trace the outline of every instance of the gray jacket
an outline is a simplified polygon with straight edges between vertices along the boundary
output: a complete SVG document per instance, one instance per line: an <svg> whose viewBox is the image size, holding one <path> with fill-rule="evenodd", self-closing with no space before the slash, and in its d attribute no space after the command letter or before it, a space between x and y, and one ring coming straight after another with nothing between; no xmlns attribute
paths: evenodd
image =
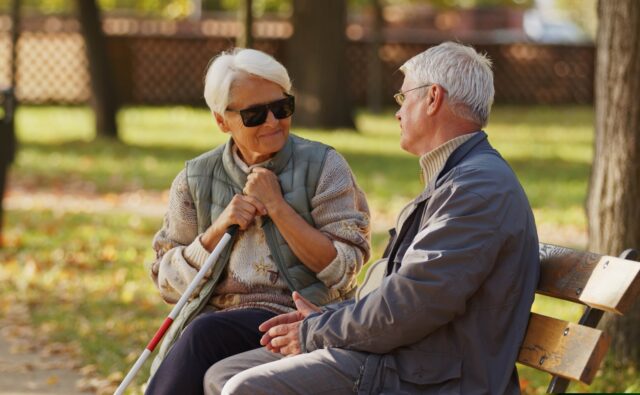
<svg viewBox="0 0 640 395"><path fill-rule="evenodd" d="M398 263L389 262L387 274L376 289L356 300L329 307L325 312L308 316L301 326L301 342L305 351L335 347L372 353L379 363L364 365L363 377L373 374L381 375L385 393L489 394L520 393L515 363L526 328L539 272L538 243L534 218L524 191L510 167L490 145L482 131L454 151L440 175L414 201L409 211L425 202L415 233ZM379 392L380 388L359 388L360 393ZM395 245L403 244L401 232Z"/></svg>

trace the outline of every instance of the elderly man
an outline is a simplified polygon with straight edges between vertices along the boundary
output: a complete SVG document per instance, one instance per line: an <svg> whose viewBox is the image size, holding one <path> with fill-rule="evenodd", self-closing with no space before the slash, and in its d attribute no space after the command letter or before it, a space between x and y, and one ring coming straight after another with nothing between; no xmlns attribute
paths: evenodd
<svg viewBox="0 0 640 395"><path fill-rule="evenodd" d="M328 393L493 394L520 393L515 363L526 328L539 272L538 243L533 215L524 191L507 163L489 143L481 128L486 125L494 95L493 78L489 60L469 47L453 43L443 43L412 58L400 68L405 77L401 92L394 96L401 107L396 114L402 131L400 146L419 158L427 188L399 214L397 226L383 260L378 261L370 271L357 299L319 309L294 292L298 312L275 317L260 326L266 332L260 343L267 346L226 359L211 367L205 377L205 391L212 393L243 394L307 394Z"/></svg>

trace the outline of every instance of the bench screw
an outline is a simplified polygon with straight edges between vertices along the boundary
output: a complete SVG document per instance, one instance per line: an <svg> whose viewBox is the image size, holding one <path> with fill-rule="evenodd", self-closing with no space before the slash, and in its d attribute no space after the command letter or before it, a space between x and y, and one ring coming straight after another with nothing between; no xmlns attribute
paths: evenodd
<svg viewBox="0 0 640 395"><path fill-rule="evenodd" d="M567 336L569 332L570 329L568 328L566 328L563 333L563 336Z"/></svg>
<svg viewBox="0 0 640 395"><path fill-rule="evenodd" d="M603 269L606 269L609 263L608 259L607 262L606 260L603 266Z"/></svg>
<svg viewBox="0 0 640 395"><path fill-rule="evenodd" d="M542 356L539 361L539 365L543 365L544 361L545 363L546 357L544 356Z"/></svg>
<svg viewBox="0 0 640 395"><path fill-rule="evenodd" d="M582 291L582 288L577 288L576 291L576 295L580 295Z"/></svg>

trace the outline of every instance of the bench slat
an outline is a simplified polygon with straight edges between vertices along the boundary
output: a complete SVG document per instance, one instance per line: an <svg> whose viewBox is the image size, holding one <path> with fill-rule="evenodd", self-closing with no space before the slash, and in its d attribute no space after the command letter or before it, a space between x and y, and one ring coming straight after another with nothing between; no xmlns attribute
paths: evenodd
<svg viewBox="0 0 640 395"><path fill-rule="evenodd" d="M588 305L592 307L619 314L626 312L640 292L640 262L633 261L555 246L541 243L540 248L541 270L537 292L544 295Z"/></svg>
<svg viewBox="0 0 640 395"><path fill-rule="evenodd" d="M633 261L607 256L603 256L594 269L590 278L580 296L580 301L583 303L593 307L621 315L627 312L637 297L640 291L640 262Z"/></svg>
<svg viewBox="0 0 640 395"><path fill-rule="evenodd" d="M580 381L590 385L606 353L609 343L609 338L600 330L561 320L537 314L532 312L525 338L518 357L518 362L549 373L569 379Z"/></svg>

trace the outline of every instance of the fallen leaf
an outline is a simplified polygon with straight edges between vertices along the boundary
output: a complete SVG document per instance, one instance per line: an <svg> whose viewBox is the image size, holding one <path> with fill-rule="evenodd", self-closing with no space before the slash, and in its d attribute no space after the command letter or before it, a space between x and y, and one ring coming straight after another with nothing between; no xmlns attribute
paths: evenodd
<svg viewBox="0 0 640 395"><path fill-rule="evenodd" d="M97 369L97 368L95 365L91 364L90 365L82 366L84 367L80 368L80 373L83 375L88 376L93 374L96 373Z"/></svg>
<svg viewBox="0 0 640 395"><path fill-rule="evenodd" d="M59 381L59 380L58 376L54 375L47 377L46 383L49 385L56 385Z"/></svg>
<svg viewBox="0 0 640 395"><path fill-rule="evenodd" d="M118 371L111 373L107 378L107 380L111 381L112 383L114 382L118 383L123 380L124 376L122 372Z"/></svg>

